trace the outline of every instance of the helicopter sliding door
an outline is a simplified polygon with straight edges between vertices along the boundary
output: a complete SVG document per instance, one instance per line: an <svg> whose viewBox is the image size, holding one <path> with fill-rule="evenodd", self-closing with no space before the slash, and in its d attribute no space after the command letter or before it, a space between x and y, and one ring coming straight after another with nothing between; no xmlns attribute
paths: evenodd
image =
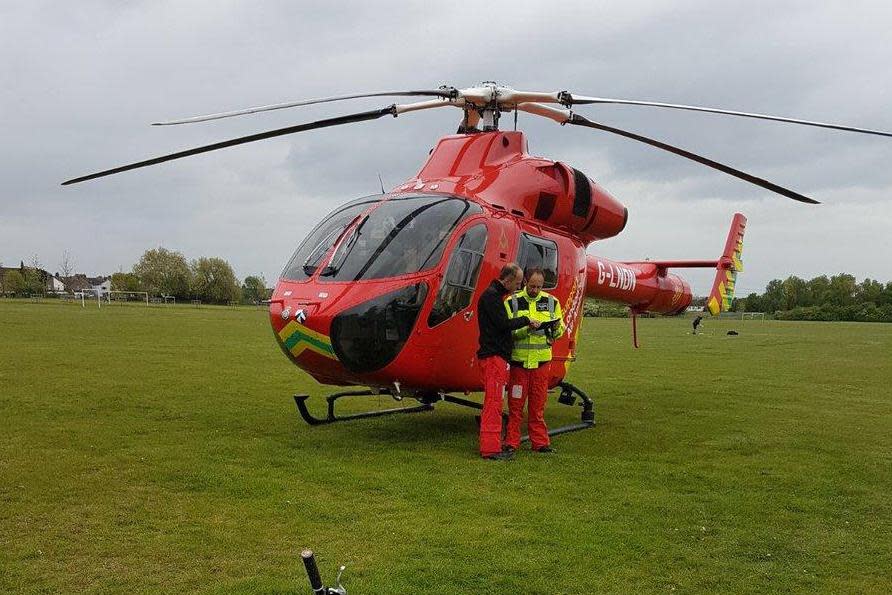
<svg viewBox="0 0 892 595"><path fill-rule="evenodd" d="M493 265L487 261L487 250L494 250L492 222L475 219L467 222L454 232L446 252L449 256L437 275L431 279L431 292L428 309L422 312L418 325L426 328L414 338L414 358L412 365L418 366L424 361L425 373L424 380L429 385L434 385L445 391L464 389L480 383L480 373L475 364L475 355L478 348L478 327L475 313L477 297L491 277Z"/></svg>
<svg viewBox="0 0 892 595"><path fill-rule="evenodd" d="M480 223L468 229L456 242L441 285L427 320L428 326L433 328L469 307L477 283L484 255L487 238L486 224Z"/></svg>

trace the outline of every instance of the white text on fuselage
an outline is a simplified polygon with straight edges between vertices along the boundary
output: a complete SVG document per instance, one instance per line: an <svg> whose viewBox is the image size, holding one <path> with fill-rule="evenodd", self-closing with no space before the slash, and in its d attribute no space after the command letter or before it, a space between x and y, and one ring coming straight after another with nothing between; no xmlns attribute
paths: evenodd
<svg viewBox="0 0 892 595"><path fill-rule="evenodd" d="M636 286L636 277L634 271L628 268L617 265L598 262L598 284L622 290L634 291Z"/></svg>

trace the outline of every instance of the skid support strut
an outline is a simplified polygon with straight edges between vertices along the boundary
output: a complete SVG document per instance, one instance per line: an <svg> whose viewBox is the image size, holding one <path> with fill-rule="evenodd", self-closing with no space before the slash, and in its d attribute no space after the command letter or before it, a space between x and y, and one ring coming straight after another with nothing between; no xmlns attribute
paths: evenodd
<svg viewBox="0 0 892 595"><path fill-rule="evenodd" d="M562 404L571 406L575 404L577 396L582 400L580 404L582 408L580 423L555 428L548 431L548 435L551 436L592 428L595 424L594 409L594 403L590 397L580 389L571 383L566 382L562 382L558 385L561 391L557 401ZM521 437L521 441L525 442L529 441L529 436L525 435Z"/></svg>
<svg viewBox="0 0 892 595"><path fill-rule="evenodd" d="M326 397L327 405L327 415L324 419L313 416L305 404L310 395L300 394L294 395L295 402L301 416L310 425L322 425L336 422L384 416L394 414L414 413L433 410L433 406L428 403L410 407L402 407L338 416L335 412L335 404L337 400L344 397L363 396L377 396L390 393L382 393L368 390L338 392Z"/></svg>

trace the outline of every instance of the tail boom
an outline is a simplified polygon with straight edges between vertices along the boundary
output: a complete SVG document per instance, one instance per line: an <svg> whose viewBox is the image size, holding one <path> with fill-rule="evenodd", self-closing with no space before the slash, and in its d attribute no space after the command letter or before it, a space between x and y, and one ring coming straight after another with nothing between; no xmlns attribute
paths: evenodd
<svg viewBox="0 0 892 595"><path fill-rule="evenodd" d="M716 268L716 275L712 290L707 300L707 307L713 315L730 308L737 273L742 270L741 258L743 237L747 219L741 213L735 213L722 255L718 260L637 261L633 262L617 262L587 254L586 296L626 304L635 313L649 312L672 315L683 313L692 302L690 285L680 276L667 272L671 268Z"/></svg>
<svg viewBox="0 0 892 595"><path fill-rule="evenodd" d="M650 312L666 314L680 314L691 304L692 296L689 284L678 275L668 273L668 266L660 262L617 262L587 254L587 274L586 293L588 297L627 304L634 313Z"/></svg>

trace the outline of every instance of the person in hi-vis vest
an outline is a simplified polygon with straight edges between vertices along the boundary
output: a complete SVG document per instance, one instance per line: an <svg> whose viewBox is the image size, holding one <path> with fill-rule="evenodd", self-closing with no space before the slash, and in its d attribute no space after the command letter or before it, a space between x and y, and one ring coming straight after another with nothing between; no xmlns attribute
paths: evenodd
<svg viewBox="0 0 892 595"><path fill-rule="evenodd" d="M515 451L520 445L520 428L523 416L524 403L528 402L528 428L532 450L539 452L555 452L551 447L544 416L549 377L549 368L552 357L551 344L565 332L560 303L555 297L542 290L544 282L544 272L538 268L527 270L525 288L513 294L505 300L505 306L511 319L524 317L542 324L538 329L527 327L513 331L514 344L511 355L508 394L509 415L504 448L509 451Z"/></svg>

